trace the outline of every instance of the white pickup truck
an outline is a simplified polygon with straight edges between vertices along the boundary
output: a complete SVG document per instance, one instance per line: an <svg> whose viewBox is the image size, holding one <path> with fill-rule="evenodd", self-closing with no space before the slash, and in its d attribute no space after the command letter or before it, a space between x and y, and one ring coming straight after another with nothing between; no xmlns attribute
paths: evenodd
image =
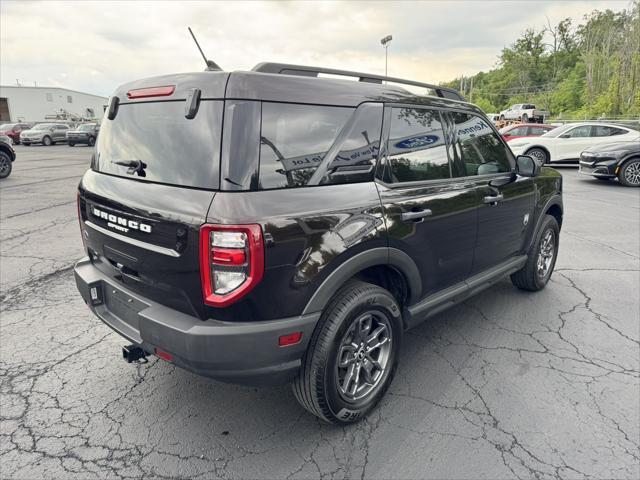
<svg viewBox="0 0 640 480"><path fill-rule="evenodd" d="M540 123L544 123L544 118L549 116L550 112L543 110L536 109L535 105L531 104L514 104L506 110L500 112L500 120L519 120L525 123L529 122Z"/></svg>

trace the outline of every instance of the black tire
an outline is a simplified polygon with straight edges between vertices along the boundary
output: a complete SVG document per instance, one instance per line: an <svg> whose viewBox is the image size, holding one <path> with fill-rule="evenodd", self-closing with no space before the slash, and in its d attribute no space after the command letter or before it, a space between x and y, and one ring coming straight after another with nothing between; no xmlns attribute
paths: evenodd
<svg viewBox="0 0 640 480"><path fill-rule="evenodd" d="M88 146L93 147L95 144L95 139L96 141L95 137L89 137L88 142Z"/></svg>
<svg viewBox="0 0 640 480"><path fill-rule="evenodd" d="M505 120L505 116L504 115L500 115L499 119L500 121L504 121Z"/></svg>
<svg viewBox="0 0 640 480"><path fill-rule="evenodd" d="M545 215L539 228L536 233L535 240L528 254L528 259L522 269L512 274L511 279L513 285L520 289L530 291L538 291L543 289L546 285L553 272L557 258L559 243L559 226L555 217L549 215ZM542 275L540 271L540 266L539 259L541 255L541 247L547 235L550 231L553 238L553 251L548 266Z"/></svg>
<svg viewBox="0 0 640 480"><path fill-rule="evenodd" d="M528 123L528 121L529 119L527 114L523 114L521 118L521 121L524 123Z"/></svg>
<svg viewBox="0 0 640 480"><path fill-rule="evenodd" d="M68 142L68 146L72 147L76 145L75 144L74 142Z"/></svg>
<svg viewBox="0 0 640 480"><path fill-rule="evenodd" d="M625 186L630 187L640 187L640 159L634 158L624 163L618 174L618 178L620 183Z"/></svg>
<svg viewBox="0 0 640 480"><path fill-rule="evenodd" d="M5 178L9 176L12 170L12 163L11 159L9 155L3 151L0 151L0 178Z"/></svg>
<svg viewBox="0 0 640 480"><path fill-rule="evenodd" d="M42 144L45 146L49 146L53 145L53 142L51 138L47 135L45 135L42 140Z"/></svg>
<svg viewBox="0 0 640 480"><path fill-rule="evenodd" d="M550 160L548 155L546 151L541 148L531 148L524 154L533 157L535 161L536 160L544 164L549 164Z"/></svg>
<svg viewBox="0 0 640 480"><path fill-rule="evenodd" d="M397 365L403 328L400 308L395 298L385 289L362 281L351 281L337 293L324 310L311 339L298 374L292 385L295 397L304 408L324 421L335 424L353 423L361 419L376 406L387 390L393 379ZM353 378L356 367L354 392L358 391L358 381L363 367L362 379L373 377L365 372L369 354L363 351L363 345L371 345L371 338L354 348L350 346L363 337L350 336L352 331L357 332L368 316L372 318L369 328L375 327L374 321L381 320L372 331L377 331L383 324L389 336L385 340L381 335L374 338L380 345L387 345L386 354L383 359L383 347L379 347L378 362L384 366L372 384L364 382L362 397L349 399L350 392L341 391L338 385L341 381L338 363L340 357L347 372L342 379L343 384L350 391L351 380L346 381L346 377ZM369 364L373 372L375 362ZM383 342L378 342L377 338L383 338Z"/></svg>

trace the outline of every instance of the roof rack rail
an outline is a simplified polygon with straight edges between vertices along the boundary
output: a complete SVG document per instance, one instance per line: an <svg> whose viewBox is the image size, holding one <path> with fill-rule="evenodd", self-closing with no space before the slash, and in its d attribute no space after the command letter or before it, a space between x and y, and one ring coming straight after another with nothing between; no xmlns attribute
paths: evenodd
<svg viewBox="0 0 640 480"><path fill-rule="evenodd" d="M382 81L428 88L434 91L438 97L451 99L455 100L466 101L462 95L456 90L451 88L415 81L379 75L335 69L319 67L315 67L267 62L263 62L255 66L252 71L261 73L282 74L314 77L318 77L321 73L341 76L356 77L362 82L382 84Z"/></svg>

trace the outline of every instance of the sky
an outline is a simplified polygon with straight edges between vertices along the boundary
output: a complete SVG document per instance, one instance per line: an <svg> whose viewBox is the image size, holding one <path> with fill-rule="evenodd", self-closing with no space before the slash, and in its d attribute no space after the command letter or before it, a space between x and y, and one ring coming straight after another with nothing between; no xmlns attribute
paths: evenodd
<svg viewBox="0 0 640 480"><path fill-rule="evenodd" d="M187 26L191 26L206 54L225 70L248 70L262 61L303 64L384 74L385 52L379 40L390 33L393 37L388 52L389 75L435 83L492 69L502 48L514 42L527 27L543 28L549 19L552 25L569 16L576 26L593 9L619 11L630 6L630 0L556 1L513 1L331 2L206 2L149 1L134 3L113 1L91 2L42 2L2 0L0 4L0 84L15 85L17 80L23 85L56 86L107 96L120 84L133 80L162 74L203 70L204 63L188 33Z"/></svg>

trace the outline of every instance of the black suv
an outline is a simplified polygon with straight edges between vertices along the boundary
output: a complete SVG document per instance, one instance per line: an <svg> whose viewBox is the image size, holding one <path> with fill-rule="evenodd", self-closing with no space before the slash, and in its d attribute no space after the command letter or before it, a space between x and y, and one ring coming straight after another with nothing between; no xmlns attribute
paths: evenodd
<svg viewBox="0 0 640 480"><path fill-rule="evenodd" d="M152 354L196 373L231 382L254 384L293 382L294 395L307 410L330 423L349 423L363 417L382 397L393 379L404 331L510 275L516 287L533 291L543 289L554 268L563 213L561 175L525 156L516 159L486 116L453 90L427 84L365 74L265 62L248 72L207 72L156 77L123 85L110 98L91 166L79 184L78 209L86 256L75 266L75 278L82 297L100 319L132 343L122 354L130 361ZM411 94L404 84L427 89L428 95ZM360 81L325 78L320 74L344 75Z"/></svg>

